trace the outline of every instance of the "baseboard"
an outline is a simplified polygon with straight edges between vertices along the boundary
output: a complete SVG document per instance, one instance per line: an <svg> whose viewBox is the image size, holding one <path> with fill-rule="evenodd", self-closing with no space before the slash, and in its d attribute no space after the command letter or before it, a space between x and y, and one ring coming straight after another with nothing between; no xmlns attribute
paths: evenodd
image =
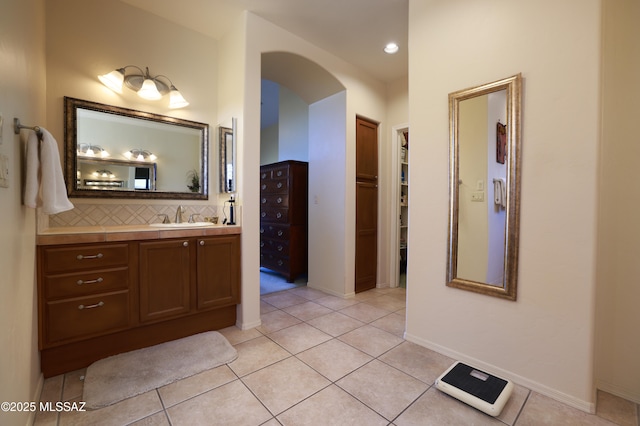
<svg viewBox="0 0 640 426"><path fill-rule="evenodd" d="M41 396L44 384L44 374L40 373L37 385L33 397L31 401L35 402L37 404L39 403ZM38 410L31 410L27 419L27 425L33 425L35 422L35 418L37 414Z"/></svg>
<svg viewBox="0 0 640 426"><path fill-rule="evenodd" d="M610 383L604 380L600 380L596 379L596 388L603 391L613 395L635 403L640 405L640 394L633 392Z"/></svg>
<svg viewBox="0 0 640 426"><path fill-rule="evenodd" d="M481 361L458 352L439 345L410 334L405 332L405 339L449 357L455 360L462 361L496 375L512 381L517 384L548 397L567 405L591 414L595 414L595 402L585 401L559 391L496 366Z"/></svg>
<svg viewBox="0 0 640 426"><path fill-rule="evenodd" d="M259 326L262 324L261 320L256 320L258 321L250 322L238 322L237 321L236 326L242 330L248 330Z"/></svg>
<svg viewBox="0 0 640 426"><path fill-rule="evenodd" d="M314 285L313 283L309 282L308 282L306 287L321 291L328 294L345 299L354 297L356 292L352 292L347 294L343 294L336 292L331 289L320 286Z"/></svg>

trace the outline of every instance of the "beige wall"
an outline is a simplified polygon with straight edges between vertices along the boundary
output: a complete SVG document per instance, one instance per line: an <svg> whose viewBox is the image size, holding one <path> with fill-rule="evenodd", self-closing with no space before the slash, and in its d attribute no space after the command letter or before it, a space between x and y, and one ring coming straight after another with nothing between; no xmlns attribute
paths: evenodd
<svg viewBox="0 0 640 426"><path fill-rule="evenodd" d="M593 368L597 174L599 132L600 0L583 0L514 2L503 0L469 2L462 0L410 0L409 108L411 117L411 163L420 165L409 170L411 208L409 230L407 333L408 339L508 377L532 389L587 411L594 408ZM448 139L447 93L510 76L522 71L524 77L520 254L517 302L506 301L445 286L448 184Z"/></svg>
<svg viewBox="0 0 640 426"><path fill-rule="evenodd" d="M637 179L637 170L640 159L640 148L637 125L640 114L640 52L640 3L635 0L603 1L603 38L604 42L603 95L603 127L601 153L600 181L597 310L597 344L596 383L599 388L640 403L640 334L637 329L640 324L640 310L638 306L640 295L638 254L640 250L640 186Z"/></svg>
<svg viewBox="0 0 640 426"><path fill-rule="evenodd" d="M217 126L220 122L218 115L218 45L217 41L119 1L110 2L108 8L102 0L58 0L46 2L47 42L47 126L62 147L64 133L63 124L63 97L67 96L206 123L210 124L209 161L211 173L209 177L210 200L206 201L194 201L180 204L222 204L217 198L218 183L217 164ZM117 94L101 84L96 77L126 65L134 65L142 68L147 67L152 75L165 74L176 86L190 103L188 107L181 109L169 109L167 99L148 101L139 98L136 93L125 88L122 94ZM125 204L139 202L135 200L110 200L106 203ZM92 204L94 200L77 199L72 201L78 204ZM151 204L161 201L146 201Z"/></svg>
<svg viewBox="0 0 640 426"><path fill-rule="evenodd" d="M0 401L37 401L37 390L41 380L37 339L37 321L35 271L35 238L36 228L34 211L21 205L24 143L30 132L24 129L19 137L13 134L13 118L17 116L24 125L46 125L45 92L45 63L44 2L40 0L1 0L2 12L0 18L0 111L3 116L2 139L0 154L9 157L9 188L0 188L0 349ZM28 423L30 412L0 412L0 425L23 425Z"/></svg>

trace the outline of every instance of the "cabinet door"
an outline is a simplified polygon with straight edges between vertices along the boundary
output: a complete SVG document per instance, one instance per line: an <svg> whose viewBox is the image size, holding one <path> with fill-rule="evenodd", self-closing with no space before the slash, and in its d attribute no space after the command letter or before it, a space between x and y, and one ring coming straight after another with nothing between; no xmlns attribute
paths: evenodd
<svg viewBox="0 0 640 426"><path fill-rule="evenodd" d="M240 240L238 235L207 237L197 239L197 309L205 309L236 304L240 302L239 292L240 288Z"/></svg>
<svg viewBox="0 0 640 426"><path fill-rule="evenodd" d="M164 241L140 242L139 255L140 268L139 273L140 305L140 322L151 321L188 313L190 309L190 244L191 240L162 240Z"/></svg>

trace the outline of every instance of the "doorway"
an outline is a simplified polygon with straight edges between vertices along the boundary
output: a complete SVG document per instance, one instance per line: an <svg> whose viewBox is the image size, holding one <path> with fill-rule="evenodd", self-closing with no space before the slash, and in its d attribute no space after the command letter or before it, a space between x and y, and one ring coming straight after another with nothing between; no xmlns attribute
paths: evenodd
<svg viewBox="0 0 640 426"><path fill-rule="evenodd" d="M355 252L355 292L357 293L375 288L377 280L377 233L378 211L378 124L362 118L356 118L356 219Z"/></svg>

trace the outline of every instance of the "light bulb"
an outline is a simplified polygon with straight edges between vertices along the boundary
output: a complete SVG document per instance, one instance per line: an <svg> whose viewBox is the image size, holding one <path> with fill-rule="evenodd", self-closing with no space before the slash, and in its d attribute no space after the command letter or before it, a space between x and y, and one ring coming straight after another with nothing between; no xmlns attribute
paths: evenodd
<svg viewBox="0 0 640 426"><path fill-rule="evenodd" d="M89 156L94 156L94 152L92 148L88 148L86 152L86 155Z"/></svg>
<svg viewBox="0 0 640 426"><path fill-rule="evenodd" d="M171 86L170 95L170 102L169 107L172 108L180 108L185 107L189 105L189 103L173 85Z"/></svg>
<svg viewBox="0 0 640 426"><path fill-rule="evenodd" d="M149 158L151 161L155 161L157 158L157 156L156 155L151 153L149 157Z"/></svg>
<svg viewBox="0 0 640 426"><path fill-rule="evenodd" d="M144 161L144 157L142 153L140 153L137 157L137 161Z"/></svg>
<svg viewBox="0 0 640 426"><path fill-rule="evenodd" d="M158 90L156 85L152 79L147 78L144 81L142 86L138 92L137 92L139 96L145 99L150 100L156 100L161 99L162 96Z"/></svg>
<svg viewBox="0 0 640 426"><path fill-rule="evenodd" d="M104 75L98 76L99 80L106 86L112 90L118 93L122 93L122 87L124 80L125 69L121 68Z"/></svg>

